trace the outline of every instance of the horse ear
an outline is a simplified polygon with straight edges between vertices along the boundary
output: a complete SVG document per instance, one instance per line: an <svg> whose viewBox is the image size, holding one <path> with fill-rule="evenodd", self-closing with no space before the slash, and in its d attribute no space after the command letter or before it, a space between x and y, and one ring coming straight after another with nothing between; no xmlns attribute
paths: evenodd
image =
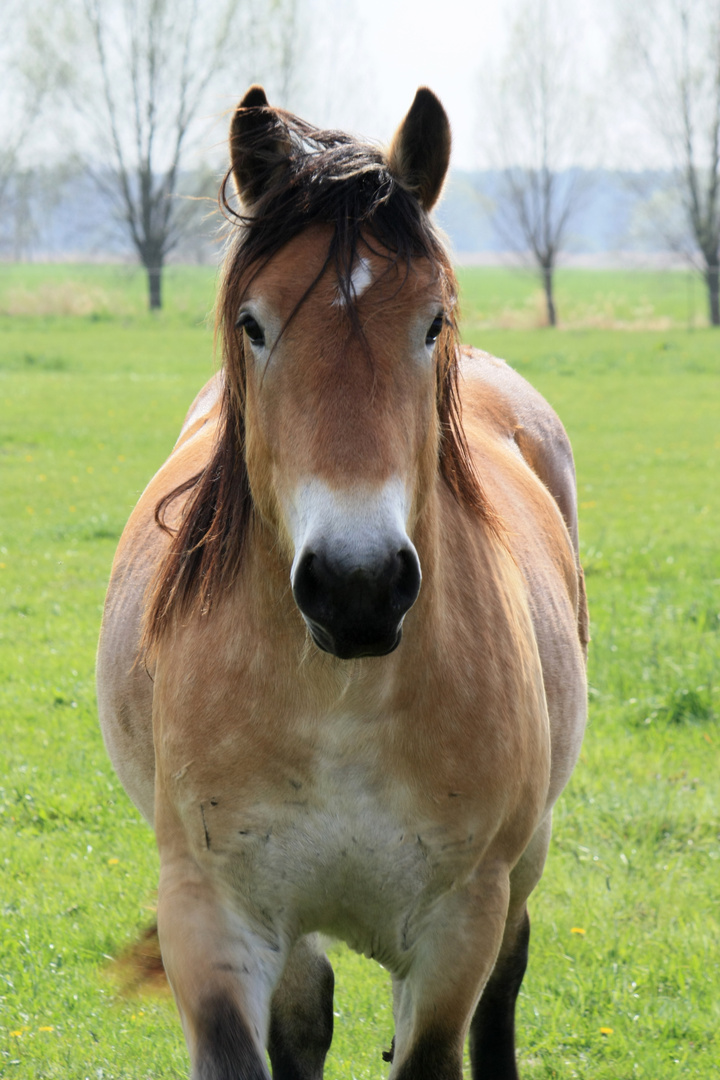
<svg viewBox="0 0 720 1080"><path fill-rule="evenodd" d="M279 171L287 165L291 147L289 132L276 111L269 106L264 89L257 84L249 88L236 109L230 128L230 153L231 167L240 199L247 205L252 205L265 191Z"/></svg>
<svg viewBox="0 0 720 1080"><path fill-rule="evenodd" d="M429 211L438 200L449 164L451 143L450 123L444 109L436 95L426 87L420 87L417 92L411 107L394 136L388 155L388 169L404 188L416 196L424 210Z"/></svg>

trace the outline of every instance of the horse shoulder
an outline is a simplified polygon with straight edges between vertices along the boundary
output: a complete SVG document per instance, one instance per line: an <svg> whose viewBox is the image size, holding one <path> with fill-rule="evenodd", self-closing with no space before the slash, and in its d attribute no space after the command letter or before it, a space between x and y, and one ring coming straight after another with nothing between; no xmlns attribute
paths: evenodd
<svg viewBox="0 0 720 1080"><path fill-rule="evenodd" d="M568 439L558 418L546 401L507 365L483 353L472 352L464 356L463 421L473 457L488 498L505 525L505 539L524 580L544 682L552 740L552 769L548 805L552 804L569 777L579 752L586 714L585 649L587 642L587 613L582 573L578 559L576 498L573 461Z"/></svg>
<svg viewBox="0 0 720 1080"><path fill-rule="evenodd" d="M163 497L200 471L208 460L214 440L221 383L217 375L199 394L188 413L179 438L170 456L144 490L122 534L113 564L104 610L97 659L97 688L100 725L109 755L126 789L145 818L151 822L153 815L155 769L152 728L153 673L139 659L145 593L171 538L155 521L155 509ZM181 496L169 506L166 517L170 525L177 521L185 500Z"/></svg>

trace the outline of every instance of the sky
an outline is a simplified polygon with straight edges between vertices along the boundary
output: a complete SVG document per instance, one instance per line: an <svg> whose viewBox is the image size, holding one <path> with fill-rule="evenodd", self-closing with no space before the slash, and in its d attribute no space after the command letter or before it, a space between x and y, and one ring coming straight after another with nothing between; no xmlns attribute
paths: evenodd
<svg viewBox="0 0 720 1080"><path fill-rule="evenodd" d="M293 38L297 66L289 85L283 86L276 59L264 60L263 50L250 43L237 51L237 63L220 73L202 108L204 132L192 151L198 158L224 156L229 112L253 80L265 84L271 103L282 105L316 125L340 128L387 144L408 109L419 86L427 85L440 97L449 116L454 136L453 166L472 169L480 164L478 153L479 82L486 59L501 52L507 23L522 0L295 0L297 26ZM93 154L92 140L83 134L74 117L67 113L34 132L33 155L39 160L61 153L70 135L83 151ZM283 10L283 0L274 6L266 0L259 0L258 35L281 35L278 12ZM42 0L0 0L0 31L5 23L12 27L11 7L18 19L23 2L31 13L40 10ZM0 73L13 47L11 33L0 45ZM573 0L549 0L559 4Z"/></svg>
<svg viewBox="0 0 720 1080"><path fill-rule="evenodd" d="M427 85L439 96L450 118L453 135L453 166L462 169L474 169L488 163L483 153L483 126L481 84L484 73L500 65L506 48L509 27L522 4L519 0L396 0L310 0L311 21L306 42L298 41L308 65L300 69L287 106L314 123L345 129L387 142L409 107L418 86ZM607 6L601 20L593 0L573 0L572 9L581 29L577 47L583 51L580 67L588 80L600 77L612 33Z"/></svg>
<svg viewBox="0 0 720 1080"><path fill-rule="evenodd" d="M607 76L607 60L614 43L613 13L624 0L610 0L603 6L595 0L283 0L296 5L296 26L290 37L296 59L291 77L283 79L275 59L263 59L263 51L244 39L236 51L237 60L222 70L203 104L198 132L186 162L192 167L205 161L224 162L229 114L252 81L265 84L271 104L282 105L318 126L345 130L387 144L411 104L418 86L427 85L438 95L448 113L453 134L452 168L470 170L488 167L492 124L481 90L502 67L511 26L525 3L545 4L563 12L562 26L573 25L568 53L588 91L604 102L606 116L612 117L612 145L599 157L596 131L587 141L597 159L579 159L578 164L615 167L631 162L646 164L650 158L637 151L637 138L626 118L625 102L614 98L614 88ZM41 161L62 155L69 142L91 157L98 147L93 135L84 134L74 114L63 106L52 122L36 126L28 153ZM286 25L276 13L284 7L260 0L257 34L281 36ZM41 0L21 0L33 9ZM649 7L655 0L633 0ZM0 41L0 69L4 47ZM5 129L0 116L0 137Z"/></svg>
<svg viewBox="0 0 720 1080"><path fill-rule="evenodd" d="M503 9L507 13L512 6L493 0L479 3L460 0L417 0L411 5L401 0L365 0L359 7L362 14L363 54L360 61L366 64L367 94L358 86L355 94L343 94L337 104L348 114L349 125L368 135L388 141L411 103L418 86L427 85L440 97L450 118L453 134L453 159L456 167L471 168L477 165L476 143L478 135L479 84L484 59L501 48L504 35ZM343 127L343 119L339 116L337 125Z"/></svg>

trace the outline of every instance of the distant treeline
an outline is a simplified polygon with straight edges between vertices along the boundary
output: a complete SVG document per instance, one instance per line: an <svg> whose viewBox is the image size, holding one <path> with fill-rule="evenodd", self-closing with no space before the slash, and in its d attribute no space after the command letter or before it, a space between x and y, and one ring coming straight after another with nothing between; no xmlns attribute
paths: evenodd
<svg viewBox="0 0 720 1080"><path fill-rule="evenodd" d="M571 217L565 249L568 253L595 254L614 252L660 253L668 251L667 236L659 234L652 215L658 199L665 199L671 184L670 174L658 171L630 172L611 170L591 170L572 169L560 174L560 184L580 183L582 193ZM455 252L459 254L491 252L523 251L523 237L518 227L516 236L507 237L507 224L502 233L496 228L494 219L496 207L501 197L502 174L498 171L462 172L452 172L436 216L438 222L451 240Z"/></svg>
<svg viewBox="0 0 720 1080"><path fill-rule="evenodd" d="M116 204L91 172L82 170L48 174L37 168L17 175L0 230L0 257L19 261L62 260L135 260L125 230L119 225ZM582 182L583 192L570 223L566 249L570 254L637 253L667 253L667 238L654 228L658 200L665 198L670 179L668 173L571 170L561 176L561 182ZM435 217L458 255L522 251L522 237L510 238L496 230L494 218L502 174L492 171L452 172ZM222 222L215 200L218 179L206 173L201 186L208 199L188 202L186 208L193 221L173 255L174 262L212 264L217 261L222 244ZM186 190L198 190L198 177L186 176Z"/></svg>

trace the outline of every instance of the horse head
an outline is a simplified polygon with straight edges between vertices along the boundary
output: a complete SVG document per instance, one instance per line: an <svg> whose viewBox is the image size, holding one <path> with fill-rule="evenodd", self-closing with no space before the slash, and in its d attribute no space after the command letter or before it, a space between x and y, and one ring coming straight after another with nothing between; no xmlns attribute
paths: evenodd
<svg viewBox="0 0 720 1080"><path fill-rule="evenodd" d="M251 87L235 111L230 131L230 167L220 194L228 216L235 222L217 311L224 345L225 415L217 452L190 500L178 548L188 556L167 570L157 597L192 596L193 575L205 606L215 580L237 570L244 533L251 516L270 530L270 542L289 563L293 597L318 647L343 659L385 655L401 641L403 619L418 597L422 573L413 531L440 474L459 499L482 513L485 508L462 433L457 392L456 282L448 256L428 214L440 193L449 162L450 128L443 107L431 91L420 88L387 153L338 132L318 130L285 111L269 107L263 88ZM227 194L232 183L240 202L238 211Z"/></svg>
<svg viewBox="0 0 720 1080"><path fill-rule="evenodd" d="M423 219L439 195L449 157L449 124L441 105L430 91L420 90L385 159L367 146L348 154L348 144L326 136L314 162L304 146L296 151L291 128L281 113L269 107L263 91L254 86L239 105L231 127L231 172L252 228L271 228L276 205L292 189L322 187L323 212L260 267L238 297L234 323L244 355L246 458L253 499L290 550L292 593L316 645L341 658L386 654L399 645L404 617L417 598L421 580L420 560L409 533L434 472L439 440L436 400L435 348L451 311L452 298L434 259L399 257L390 237L372 228L383 197L414 200L417 228L431 229ZM363 230L346 221L350 201L366 202Z"/></svg>

